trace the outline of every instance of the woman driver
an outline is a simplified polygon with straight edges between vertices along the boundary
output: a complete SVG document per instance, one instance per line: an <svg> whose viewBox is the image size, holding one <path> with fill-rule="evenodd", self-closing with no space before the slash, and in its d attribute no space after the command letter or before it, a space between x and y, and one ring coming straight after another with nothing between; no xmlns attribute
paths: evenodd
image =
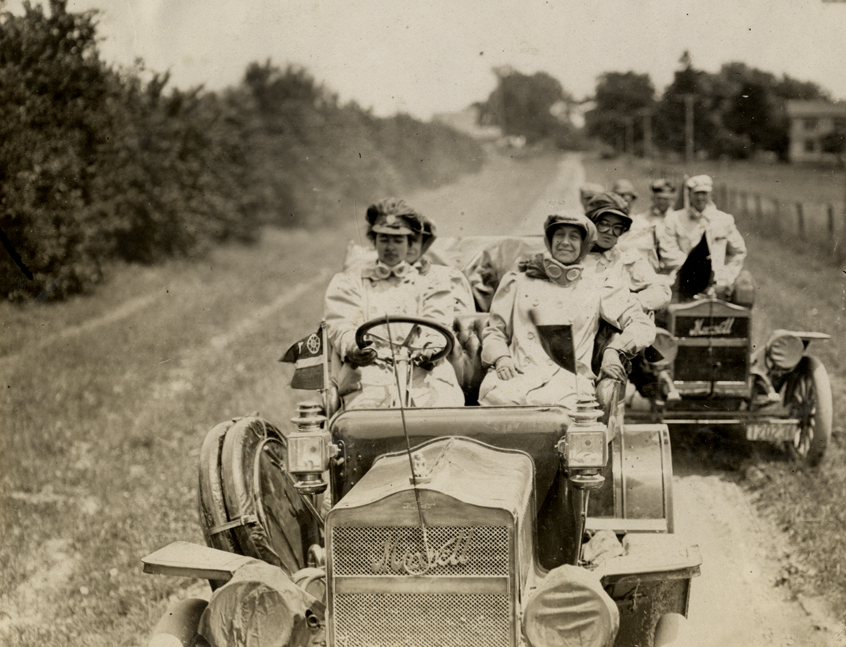
<svg viewBox="0 0 846 647"><path fill-rule="evenodd" d="M346 408L382 408L399 406L399 398L393 366L376 358L390 357L390 351L384 343L377 342L362 350L355 342L355 331L365 322L384 315L419 317L435 321L450 329L453 321L453 297L449 282L423 276L406 261L410 239L422 233L423 228L420 215L402 200L386 198L367 208L368 237L377 249L377 260L353 271L337 274L330 283L325 297L324 316L329 341L342 358L360 373L360 380L354 380L351 386L340 386ZM413 365L409 391L411 404L418 407L464 406L464 395L457 383L454 371L449 362L440 362L435 367ZM391 332L394 342L402 341L411 327L406 324L391 325ZM436 333L431 333L431 342L442 346L444 340ZM416 341L415 346L423 345L429 333L424 329L423 338ZM380 337L387 338L385 327L380 326Z"/></svg>
<svg viewBox="0 0 846 647"><path fill-rule="evenodd" d="M585 274L580 262L592 248L597 236L595 227L585 216L576 213L550 214L544 225L545 241L548 251L535 257L526 264L524 272L510 272L504 276L492 302L489 322L482 335L482 361L492 367L480 387L480 405L515 405L519 404L560 405L574 409L578 393L592 393L595 376L591 370L591 356L600 317L623 331L603 352L601 373L624 383L626 377L621 356L630 357L652 342L655 334L654 324L626 290L615 287L598 276Z"/></svg>

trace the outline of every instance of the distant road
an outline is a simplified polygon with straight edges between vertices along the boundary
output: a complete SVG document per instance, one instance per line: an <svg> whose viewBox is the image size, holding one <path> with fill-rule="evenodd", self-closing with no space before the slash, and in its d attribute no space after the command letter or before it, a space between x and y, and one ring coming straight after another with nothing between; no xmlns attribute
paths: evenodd
<svg viewBox="0 0 846 647"><path fill-rule="evenodd" d="M532 160L496 160L480 174L465 177L455 184L433 191L419 192L410 196L409 200L417 208L436 219L439 235L444 236L532 234L541 234L544 218L553 210L570 209L581 209L578 190L584 180L584 170L577 154L571 154L558 158L550 158L546 161ZM533 167L531 173L525 173L526 167ZM515 166L523 168L515 174Z"/></svg>

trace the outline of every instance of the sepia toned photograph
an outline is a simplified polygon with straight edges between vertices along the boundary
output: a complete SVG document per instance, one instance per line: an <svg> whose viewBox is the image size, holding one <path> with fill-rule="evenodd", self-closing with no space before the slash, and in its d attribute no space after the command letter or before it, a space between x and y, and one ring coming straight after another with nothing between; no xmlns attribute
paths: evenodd
<svg viewBox="0 0 846 647"><path fill-rule="evenodd" d="M0 0L0 646L94 647L846 647L846 109L846 0L586 0L582 2L307 0Z"/></svg>

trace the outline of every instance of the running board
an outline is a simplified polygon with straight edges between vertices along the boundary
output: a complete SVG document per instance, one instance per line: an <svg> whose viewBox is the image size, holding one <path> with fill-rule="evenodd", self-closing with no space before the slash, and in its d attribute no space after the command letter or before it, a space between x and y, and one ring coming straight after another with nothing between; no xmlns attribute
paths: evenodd
<svg viewBox="0 0 846 647"><path fill-rule="evenodd" d="M798 418L763 417L753 412L738 415L738 413L725 414L717 413L703 415L689 412L685 415L673 412L660 413L641 411L634 411L626 410L626 422L655 422L667 424L679 424L711 426L716 425L733 425L758 424L796 426L802 424Z"/></svg>

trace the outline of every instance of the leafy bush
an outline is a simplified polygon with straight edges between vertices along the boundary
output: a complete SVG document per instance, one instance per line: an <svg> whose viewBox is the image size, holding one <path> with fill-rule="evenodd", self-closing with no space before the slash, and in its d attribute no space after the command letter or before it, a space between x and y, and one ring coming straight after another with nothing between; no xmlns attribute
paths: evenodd
<svg viewBox="0 0 846 647"><path fill-rule="evenodd" d="M297 226L329 223L341 216L339 205L355 200L362 203L388 193L449 181L482 165L482 151L476 142L441 125L424 123L405 115L381 119L353 104L340 105L335 95L318 83L304 69L290 66L283 70L268 63L248 65L242 83L221 93L167 88L168 75L147 74L142 65L130 70L115 70L100 61L96 39L96 12L68 13L66 0L49 0L50 14L25 2L23 15L0 14L0 237L7 252L0 254L0 294L12 300L58 298L84 290L102 279L104 262L114 258L151 264L169 256L200 254L210 245L233 237L248 242L261 225Z"/></svg>

